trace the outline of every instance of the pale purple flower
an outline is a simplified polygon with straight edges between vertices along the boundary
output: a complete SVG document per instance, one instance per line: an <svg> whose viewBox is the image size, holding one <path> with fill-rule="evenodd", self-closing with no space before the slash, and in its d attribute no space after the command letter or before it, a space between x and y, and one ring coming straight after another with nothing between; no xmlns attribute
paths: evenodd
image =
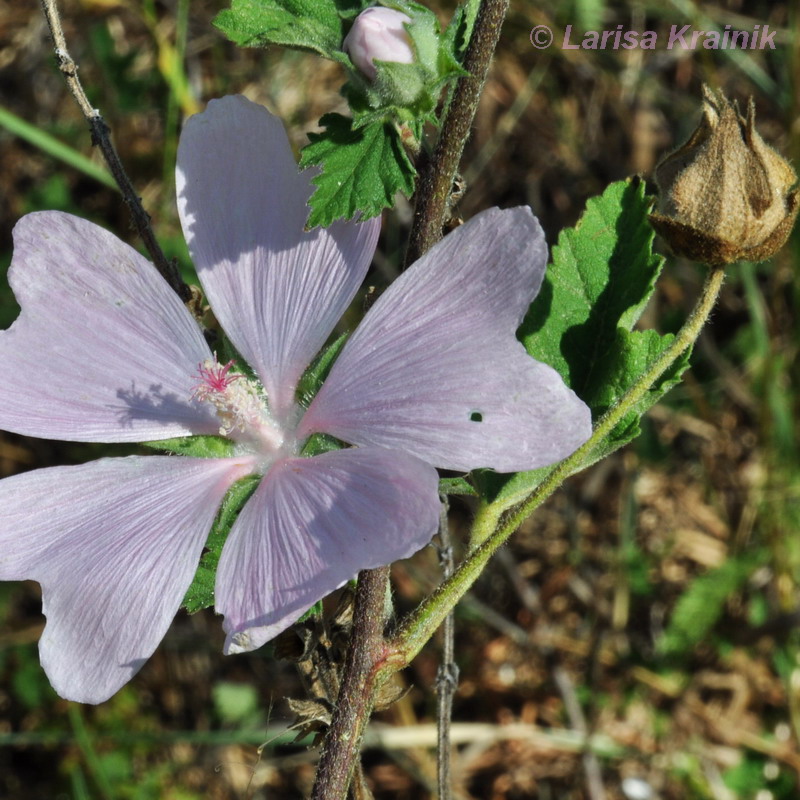
<svg viewBox="0 0 800 800"><path fill-rule="evenodd" d="M415 59L409 35L404 26L412 21L409 16L397 10L377 6L368 8L357 16L343 43L343 47L359 70L371 80L375 79L377 73L373 63L377 61L411 64Z"/></svg>
<svg viewBox="0 0 800 800"><path fill-rule="evenodd" d="M59 212L30 213L17 224L10 280L23 312L0 340L5 377L0 386L0 427L25 435L84 442L134 442L222 432L235 442L234 457L211 459L159 455L101 459L84 465L43 469L0 480L0 580L32 579L42 584L46 625L40 644L41 662L59 695L86 703L105 700L133 676L161 641L190 584L219 504L235 480L252 473L263 477L235 523L221 555L216 584L216 609L225 616L226 653L257 648L300 617L311 605L360 571L409 556L428 542L438 525L437 468L513 471L550 464L571 452L589 436L589 411L550 368L530 359L513 335L543 277L547 253L540 227L527 208L485 211L447 237L383 293L351 337L318 395L305 412L295 401L298 380L354 297L366 274L380 229L378 219L303 232L311 188L308 173L299 173L279 119L242 97L227 97L189 120L181 138L177 172L180 217L202 284L222 327L260 381L235 376L216 361L194 319L145 258L93 223ZM313 432L325 432L356 446L305 459L298 452Z"/></svg>

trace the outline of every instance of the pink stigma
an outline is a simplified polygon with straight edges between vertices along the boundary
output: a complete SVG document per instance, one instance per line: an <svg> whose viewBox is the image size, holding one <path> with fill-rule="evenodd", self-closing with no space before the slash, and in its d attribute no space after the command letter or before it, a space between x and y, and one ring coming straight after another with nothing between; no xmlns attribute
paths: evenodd
<svg viewBox="0 0 800 800"><path fill-rule="evenodd" d="M240 374L228 375L229 371L235 363L233 359L221 366L214 356L214 362L208 361L198 364L198 373L195 377L201 381L194 387L193 395L198 396L207 395L211 392L216 393L223 393L235 380L245 377Z"/></svg>

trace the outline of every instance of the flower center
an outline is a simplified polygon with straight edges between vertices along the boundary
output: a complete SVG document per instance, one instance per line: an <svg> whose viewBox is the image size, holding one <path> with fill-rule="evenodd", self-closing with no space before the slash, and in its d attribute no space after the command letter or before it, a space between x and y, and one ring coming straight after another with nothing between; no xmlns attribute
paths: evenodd
<svg viewBox="0 0 800 800"><path fill-rule="evenodd" d="M247 445L264 455L274 457L288 444L286 435L270 414L266 398L260 383L242 374L231 371L236 363L232 360L221 366L215 354L213 359L207 359L198 365L197 384L193 387L192 398L213 405L220 421L219 434Z"/></svg>

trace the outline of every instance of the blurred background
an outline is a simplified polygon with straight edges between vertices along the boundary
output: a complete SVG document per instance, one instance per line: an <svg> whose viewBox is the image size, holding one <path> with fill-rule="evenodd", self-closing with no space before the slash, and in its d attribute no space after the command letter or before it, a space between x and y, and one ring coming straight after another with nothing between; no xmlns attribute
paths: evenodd
<svg viewBox="0 0 800 800"><path fill-rule="evenodd" d="M456 655L462 673L454 709L455 798L565 800L791 800L800 796L800 449L798 445L800 235L766 264L733 266L711 325L704 331L683 384L649 414L639 440L571 481L513 537L456 611ZM753 95L761 135L796 164L800 163L800 37L796 2L732 2L557 0L543 4L513 0L462 169L467 188L458 210L465 218L490 205L531 204L552 242L610 182L638 173L649 178L659 158L686 139L699 120L701 83L722 88L741 103ZM210 611L179 616L160 648L132 682L99 708L58 699L40 668L36 645L43 625L37 584L0 584L0 798L92 800L302 798L310 789L317 752L285 730L294 719L284 698L305 696L293 665L277 660L271 646L250 654L223 658L221 621ZM92 103L101 110L163 246L192 275L175 210L173 168L181 121L217 95L241 92L282 116L298 149L323 113L347 110L338 92L344 77L338 65L299 52L236 50L210 24L224 4L207 0L65 0L60 4L68 43ZM95 221L137 247L128 212L107 177L81 116L56 67L45 23L35 3L0 4L0 328L9 326L19 311L5 280L15 221L32 210L61 209ZM402 676L409 694L374 720L364 757L367 779L378 798L427 798L435 795L434 684L440 648L435 640ZM46 442L0 433L0 477L51 464L73 464L132 449ZM703 268L671 258L642 324L676 331L699 293ZM758 24L776 31L774 50L667 50L669 28L688 24L695 30L751 29ZM380 250L367 283L382 290L397 273L411 214L407 200L385 216ZM435 549L429 548L392 570L399 611L411 609L440 579ZM561 50L561 36L570 23L573 43L587 30L654 30L660 36L655 50ZM462 552L471 509L469 502L453 501L450 525ZM549 48L535 49L529 37L535 25L549 25L556 39Z"/></svg>

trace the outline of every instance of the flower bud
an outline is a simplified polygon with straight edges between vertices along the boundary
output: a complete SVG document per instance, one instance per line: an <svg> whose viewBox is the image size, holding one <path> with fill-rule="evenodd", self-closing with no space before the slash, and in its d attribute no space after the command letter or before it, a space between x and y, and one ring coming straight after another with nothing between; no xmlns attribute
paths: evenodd
<svg viewBox="0 0 800 800"><path fill-rule="evenodd" d="M414 60L414 54L405 24L410 23L411 19L408 15L396 10L377 6L365 9L355 20L343 43L343 48L357 67L371 81L376 78L375 61L411 64Z"/></svg>
<svg viewBox="0 0 800 800"><path fill-rule="evenodd" d="M723 93L704 86L703 119L687 142L657 165L655 175L660 192L659 213L650 214L650 221L676 254L710 265L722 265L741 260L762 261L770 257L784 244L790 233L798 212L800 191L791 189L797 181L796 173L785 159L765 143L755 128L755 107L751 97L745 118L740 114L738 106L730 103Z"/></svg>

